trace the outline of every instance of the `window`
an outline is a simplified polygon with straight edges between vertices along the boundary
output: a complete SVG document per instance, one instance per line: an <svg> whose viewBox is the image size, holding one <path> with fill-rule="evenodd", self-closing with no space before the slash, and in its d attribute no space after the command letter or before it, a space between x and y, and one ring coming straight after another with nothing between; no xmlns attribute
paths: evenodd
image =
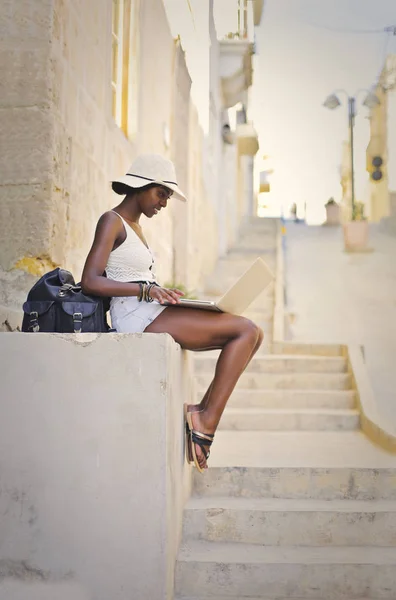
<svg viewBox="0 0 396 600"><path fill-rule="evenodd" d="M138 75L138 59L139 41L138 36L139 28L138 24L139 14L139 0L113 0L112 9L112 114L117 124L129 139L135 136L137 125L138 87L137 83Z"/></svg>

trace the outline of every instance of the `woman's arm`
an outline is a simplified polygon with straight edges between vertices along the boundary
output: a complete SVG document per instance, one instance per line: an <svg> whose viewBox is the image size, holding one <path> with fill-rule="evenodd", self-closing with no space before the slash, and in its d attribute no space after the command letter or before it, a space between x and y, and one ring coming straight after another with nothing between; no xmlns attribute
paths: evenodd
<svg viewBox="0 0 396 600"><path fill-rule="evenodd" d="M103 275L111 252L117 239L121 234L123 226L121 220L117 216L110 213L106 213L100 217L96 228L94 240L84 266L81 282L83 292L89 294L112 297L117 296L139 296L140 288L138 284L118 282L107 278Z"/></svg>

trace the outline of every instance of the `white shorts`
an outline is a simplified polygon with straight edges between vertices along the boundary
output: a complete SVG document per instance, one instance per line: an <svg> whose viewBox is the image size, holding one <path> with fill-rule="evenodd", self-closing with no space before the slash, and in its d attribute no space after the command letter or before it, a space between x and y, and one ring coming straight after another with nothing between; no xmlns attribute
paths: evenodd
<svg viewBox="0 0 396 600"><path fill-rule="evenodd" d="M156 301L150 303L141 301L140 303L135 295L130 297L112 297L110 304L110 311L112 327L119 333L136 333L143 332L160 313L167 308Z"/></svg>

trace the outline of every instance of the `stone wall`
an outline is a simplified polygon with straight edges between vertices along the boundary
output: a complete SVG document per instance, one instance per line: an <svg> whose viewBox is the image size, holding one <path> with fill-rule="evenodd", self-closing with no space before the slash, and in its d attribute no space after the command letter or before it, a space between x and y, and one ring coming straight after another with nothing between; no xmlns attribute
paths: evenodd
<svg viewBox="0 0 396 600"><path fill-rule="evenodd" d="M175 165L179 184L182 190L187 194L188 188L189 162L190 116L189 112L190 100L191 78L186 65L184 53L179 41L176 41L174 46L173 69L173 81L174 85L172 119L171 123L172 159ZM173 240L174 251L173 276L174 283L186 282L188 270L188 252L183 251L188 247L189 230L188 207L186 203L171 201L174 231Z"/></svg>
<svg viewBox="0 0 396 600"><path fill-rule="evenodd" d="M184 438L183 401L191 401L190 372L190 355L182 351L169 335L73 334L46 334L0 333L0 359L3 367L0 418L0 578L15 584L23 600L39 598L109 600L172 600L174 565L181 533L183 504L189 494L191 469L184 459ZM35 584L48 584L49 594L35 595ZM22 583L32 585L29 596L23 595ZM67 587L73 588L77 595L66 596Z"/></svg>
<svg viewBox="0 0 396 600"><path fill-rule="evenodd" d="M0 158L1 181L0 188L0 288L0 328L13 330L21 322L21 306L27 292L38 276L58 265L71 270L78 281L92 241L97 220L103 212L117 205L121 198L111 192L109 181L127 170L134 157L141 152L156 152L177 160L183 183L192 191L188 157L202 135L187 94L175 83L175 46L161 0L140 0L135 26L138 43L132 58L137 61L137 129L131 140L115 124L111 112L111 2L104 0L37 0L33 3L25 0L6 0L0 4L0 23L4 31L0 61L0 129L4 146ZM204 186L199 183L199 190L193 189L195 207L172 206L149 222L141 221L149 242L157 257L157 275L161 283L188 276L188 286L199 287L218 257L216 219ZM186 229L181 226L185 219L173 216L178 210L203 214L207 227ZM205 246L205 257L196 270L196 249ZM183 256L183 267L175 271L175 252ZM186 71L182 55L178 60L180 74ZM174 132L170 145L167 134L174 123ZM183 150L171 144L180 144L180 135L184 135ZM184 258L193 255L194 265L189 265ZM201 172L194 180L204 180Z"/></svg>
<svg viewBox="0 0 396 600"><path fill-rule="evenodd" d="M55 86L59 92L54 108L55 116L55 147L59 149L56 163L60 166L53 205L57 207L56 223L67 222L62 260L73 270L80 273L86 255L89 249L97 220L104 211L117 205L121 198L112 193L108 182L111 178L124 173L138 152L156 152L165 155L169 154L164 135L164 127L169 127L171 114L172 70L173 45L161 0L150 0L140 3L139 20L135 27L141 31L138 53L133 58L139 62L139 80L137 132L133 140L128 139L115 123L111 113L111 3L105 0L80 2L55 0L55 22L59 22L59 31L54 28L53 53L59 79ZM171 216L165 212L150 224L148 235L154 250L160 254L159 275L168 276L170 272L172 228ZM65 150L70 145L70 162Z"/></svg>
<svg viewBox="0 0 396 600"><path fill-rule="evenodd" d="M45 0L35 3L6 1L0 3L1 48L0 55L0 128L1 140L0 163L0 305L13 306L14 296L21 299L26 288L34 282L34 277L41 268L52 268L52 259L50 255L51 238L51 193L53 164L52 145L52 120L51 109L53 93L48 76L50 62L51 14L52 0ZM14 326L19 316L9 311L1 310L1 323L6 322L5 328ZM30 274L25 280L22 271L14 269L18 265Z"/></svg>

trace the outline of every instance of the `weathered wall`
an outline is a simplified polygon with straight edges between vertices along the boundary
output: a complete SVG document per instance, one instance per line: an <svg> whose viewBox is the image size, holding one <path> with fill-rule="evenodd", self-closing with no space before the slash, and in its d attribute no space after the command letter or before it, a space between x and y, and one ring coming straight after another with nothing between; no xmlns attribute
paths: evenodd
<svg viewBox="0 0 396 600"><path fill-rule="evenodd" d="M188 189L189 159L190 118L189 110L190 101L191 78L187 69L184 53L179 41L175 41L173 61L173 105L171 125L171 137L172 159L175 165L179 185L186 194ZM173 202L171 204L174 232L173 239L174 253L173 278L175 283L186 282L188 271L188 252L184 252L188 245L188 239L190 235L187 203Z"/></svg>
<svg viewBox="0 0 396 600"><path fill-rule="evenodd" d="M12 326L18 318L12 311L1 310L1 306L11 306L15 295L22 296L26 287L33 283L34 277L30 276L25 280L23 271L14 270L19 261L25 257L36 257L36 265L25 265L31 267L42 264L47 268L52 266L49 257L49 249L52 243L51 218L51 195L53 160L52 145L52 124L51 105L54 91L50 84L48 73L50 62L51 14L52 0L43 0L36 3L6 1L0 3L1 48L0 53L0 270L0 309L1 323L7 321Z"/></svg>
<svg viewBox="0 0 396 600"><path fill-rule="evenodd" d="M190 191L188 158L190 143L188 131L198 131L198 125L189 123L190 103L185 83L189 78L182 55L178 60L179 84L175 85L175 47L161 0L140 0L136 27L139 43L132 58L138 62L137 129L133 139L127 139L114 121L111 112L111 17L112 3L106 0L38 0L33 3L22 0L1 2L0 18L5 34L0 59L0 129L2 136L0 167L2 175L0 189L0 234L0 328L14 328L21 323L21 305L29 289L37 277L57 265L70 269L79 281L85 258L92 242L96 221L103 212L117 205L121 198L112 193L109 182L114 177L124 173L138 152L156 152L177 160L181 181ZM210 258L202 263L204 268L212 266L217 256L217 235L212 217L208 230L193 228L196 238L192 238L189 228L183 226L191 209L171 201L170 208L148 222L142 222L148 241L157 256L157 277L162 284L175 278L175 250L181 263L176 272L178 278L188 277L190 286L196 287L207 273L198 272L192 277L185 257L192 255L189 249L206 246ZM195 199L201 213L208 215L211 211L206 191L201 185ZM173 124L174 130L170 146L166 136ZM181 217L174 218L175 211L180 211Z"/></svg>
<svg viewBox="0 0 396 600"><path fill-rule="evenodd" d="M137 131L134 140L128 140L113 120L111 113L111 3L104 0L83 2L55 0L53 55L57 70L55 75L59 78L55 86L58 91L57 101L54 106L55 118L55 143L59 151L57 162L59 166L53 204L57 211L56 224L67 223L61 245L64 249L63 256L58 252L56 257L74 271L80 272L91 243L96 222L101 213L119 203L120 198L111 192L108 182L111 178L124 173L138 152L168 153L163 133L164 127L169 127L171 114L172 68L173 45L161 0L148 0L140 2L139 21L135 26L141 31L138 53L132 58L139 62L139 82ZM170 274L172 227L170 216L166 212L150 223L148 236L154 250L161 255L158 271L159 276L166 276ZM70 159L68 160L68 146L70 146Z"/></svg>
<svg viewBox="0 0 396 600"><path fill-rule="evenodd" d="M184 428L182 402L190 399L190 357L167 335L82 334L78 335L2 333L0 337L0 358L2 366L2 398L0 410L0 576L19 582L64 583L81 587L92 600L124 600L129 597L144 600L172 600L174 560L181 533L182 505L189 490L190 470L184 459Z"/></svg>
<svg viewBox="0 0 396 600"><path fill-rule="evenodd" d="M187 206L188 212L189 233L188 256L188 269L186 282L189 289L198 289L203 288L205 280L214 269L218 256L218 223L214 205L206 199L206 190L203 175L203 133L199 123L197 109L190 104L189 172L189 202Z"/></svg>

